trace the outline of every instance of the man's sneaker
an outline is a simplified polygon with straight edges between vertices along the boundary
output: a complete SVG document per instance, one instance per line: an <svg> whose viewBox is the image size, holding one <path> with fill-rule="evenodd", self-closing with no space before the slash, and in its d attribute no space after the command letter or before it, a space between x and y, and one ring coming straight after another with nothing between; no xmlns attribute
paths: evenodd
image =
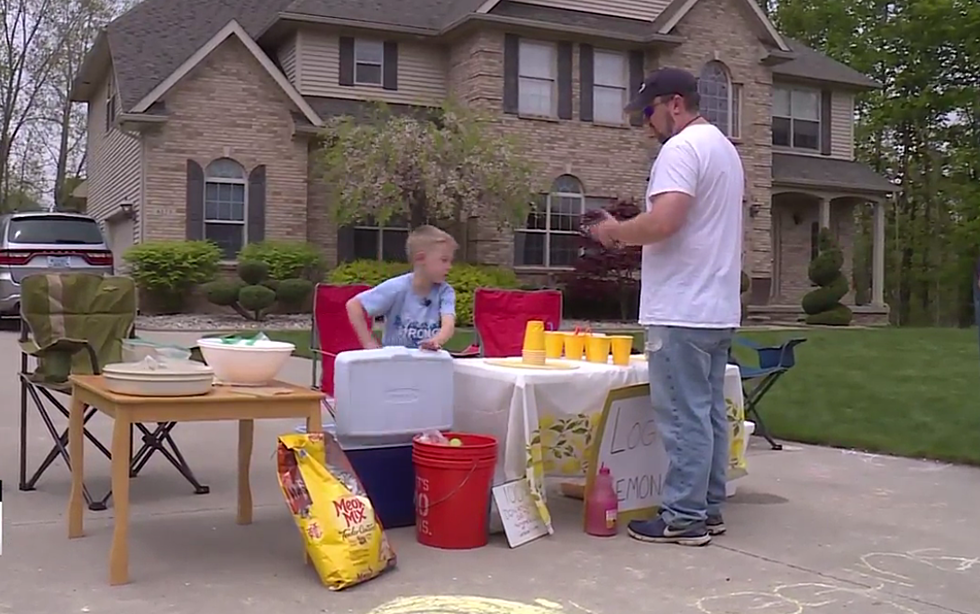
<svg viewBox="0 0 980 614"><path fill-rule="evenodd" d="M720 515L708 515L706 522L706 528L710 536L714 536L721 535L725 533L727 529L724 523L723 517Z"/></svg>
<svg viewBox="0 0 980 614"><path fill-rule="evenodd" d="M689 546L702 546L709 543L711 538L704 523L698 523L680 528L669 527L660 516L650 521L631 521L628 525L628 533L631 537L640 541L655 543L668 543Z"/></svg>

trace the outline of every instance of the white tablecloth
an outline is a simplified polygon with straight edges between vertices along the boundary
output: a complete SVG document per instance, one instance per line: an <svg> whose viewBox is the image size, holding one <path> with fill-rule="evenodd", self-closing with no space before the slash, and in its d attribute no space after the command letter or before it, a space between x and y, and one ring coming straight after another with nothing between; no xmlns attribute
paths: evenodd
<svg viewBox="0 0 980 614"><path fill-rule="evenodd" d="M587 469L585 461L595 428L610 389L648 382L648 367L645 360L635 357L629 368L583 362L574 370L534 370L489 364L482 359L461 359L455 361L455 430L494 436L499 442L494 484L525 478L530 482L532 495L537 499L545 521L550 528L550 518L545 503L543 476L581 476ZM738 368L729 364L725 380L725 394L733 430L732 443L741 441L743 410L742 390ZM739 467L742 472L729 474L734 478L744 474L744 445L733 446L733 468Z"/></svg>

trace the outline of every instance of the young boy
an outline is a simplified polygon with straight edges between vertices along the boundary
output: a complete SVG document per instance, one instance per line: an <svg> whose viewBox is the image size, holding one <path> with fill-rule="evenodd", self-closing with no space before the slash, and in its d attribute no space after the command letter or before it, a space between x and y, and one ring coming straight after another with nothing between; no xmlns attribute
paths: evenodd
<svg viewBox="0 0 980 614"><path fill-rule="evenodd" d="M444 280L451 267L457 244L450 234L432 226L426 225L411 231L406 243L407 255L414 268L412 272L385 281L372 289L363 292L348 301L346 308L351 324L364 348L379 348L363 316L363 311L373 318L384 316L384 329L381 345L438 350L451 338L454 332L455 312L455 291Z"/></svg>

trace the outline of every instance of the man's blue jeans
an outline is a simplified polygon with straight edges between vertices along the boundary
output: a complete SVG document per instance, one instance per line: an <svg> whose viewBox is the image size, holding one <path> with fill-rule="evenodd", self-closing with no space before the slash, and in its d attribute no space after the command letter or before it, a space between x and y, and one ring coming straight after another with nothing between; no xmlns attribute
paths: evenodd
<svg viewBox="0 0 980 614"><path fill-rule="evenodd" d="M735 329L707 329L665 326L651 326L646 329L646 347L654 420L665 446L669 463L662 491L662 516L669 526L680 527L705 520L707 515L719 514L726 495L727 470L729 462L729 428L724 393L725 371Z"/></svg>

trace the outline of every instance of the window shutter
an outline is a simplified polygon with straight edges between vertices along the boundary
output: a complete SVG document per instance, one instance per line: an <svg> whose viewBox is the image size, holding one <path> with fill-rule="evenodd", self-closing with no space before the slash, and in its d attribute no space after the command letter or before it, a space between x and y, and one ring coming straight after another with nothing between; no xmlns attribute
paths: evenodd
<svg viewBox="0 0 980 614"><path fill-rule="evenodd" d="M645 77L644 70L644 62L645 58L643 50L632 50L629 54L629 75L630 91L628 95L630 98L637 93L643 83ZM630 121L631 125L636 126L642 126L644 123L642 113L632 115Z"/></svg>
<svg viewBox="0 0 980 614"><path fill-rule="evenodd" d="M266 165L259 165L254 168L249 175L248 182L248 200L247 227L246 238L248 243L262 242L265 238L266 196Z"/></svg>
<svg viewBox="0 0 980 614"><path fill-rule="evenodd" d="M519 66L520 40L517 35L506 34L504 44L504 72L503 95L503 112L510 114L517 114L519 107Z"/></svg>
<svg viewBox="0 0 980 614"><path fill-rule="evenodd" d="M383 89L390 90L398 90L398 46L397 42L391 41L385 41L383 49Z"/></svg>
<svg viewBox="0 0 980 614"><path fill-rule="evenodd" d="M593 92L594 84L594 51L592 46L587 44L581 44L579 48L580 78L580 120L590 122L594 121L594 110L593 106L594 100Z"/></svg>
<svg viewBox="0 0 980 614"><path fill-rule="evenodd" d="M820 128L820 153L827 156L831 155L832 149L832 117L832 92L829 90L822 90L821 95L821 104L820 111L821 115Z"/></svg>
<svg viewBox="0 0 980 614"><path fill-rule="evenodd" d="M193 160L188 158L186 172L186 191L185 234L187 241L204 240L204 203L205 181L203 168Z"/></svg>
<svg viewBox="0 0 980 614"><path fill-rule="evenodd" d="M354 86L354 39L350 37L340 37L339 42L339 85L344 86Z"/></svg>
<svg viewBox="0 0 980 614"><path fill-rule="evenodd" d="M560 119L572 119L573 115L573 90L572 83L573 45L571 42L563 41L558 43L557 80L558 99L557 104L557 114Z"/></svg>
<svg viewBox="0 0 980 614"><path fill-rule="evenodd" d="M354 260L354 226L343 226L338 229L337 244L337 265Z"/></svg>

